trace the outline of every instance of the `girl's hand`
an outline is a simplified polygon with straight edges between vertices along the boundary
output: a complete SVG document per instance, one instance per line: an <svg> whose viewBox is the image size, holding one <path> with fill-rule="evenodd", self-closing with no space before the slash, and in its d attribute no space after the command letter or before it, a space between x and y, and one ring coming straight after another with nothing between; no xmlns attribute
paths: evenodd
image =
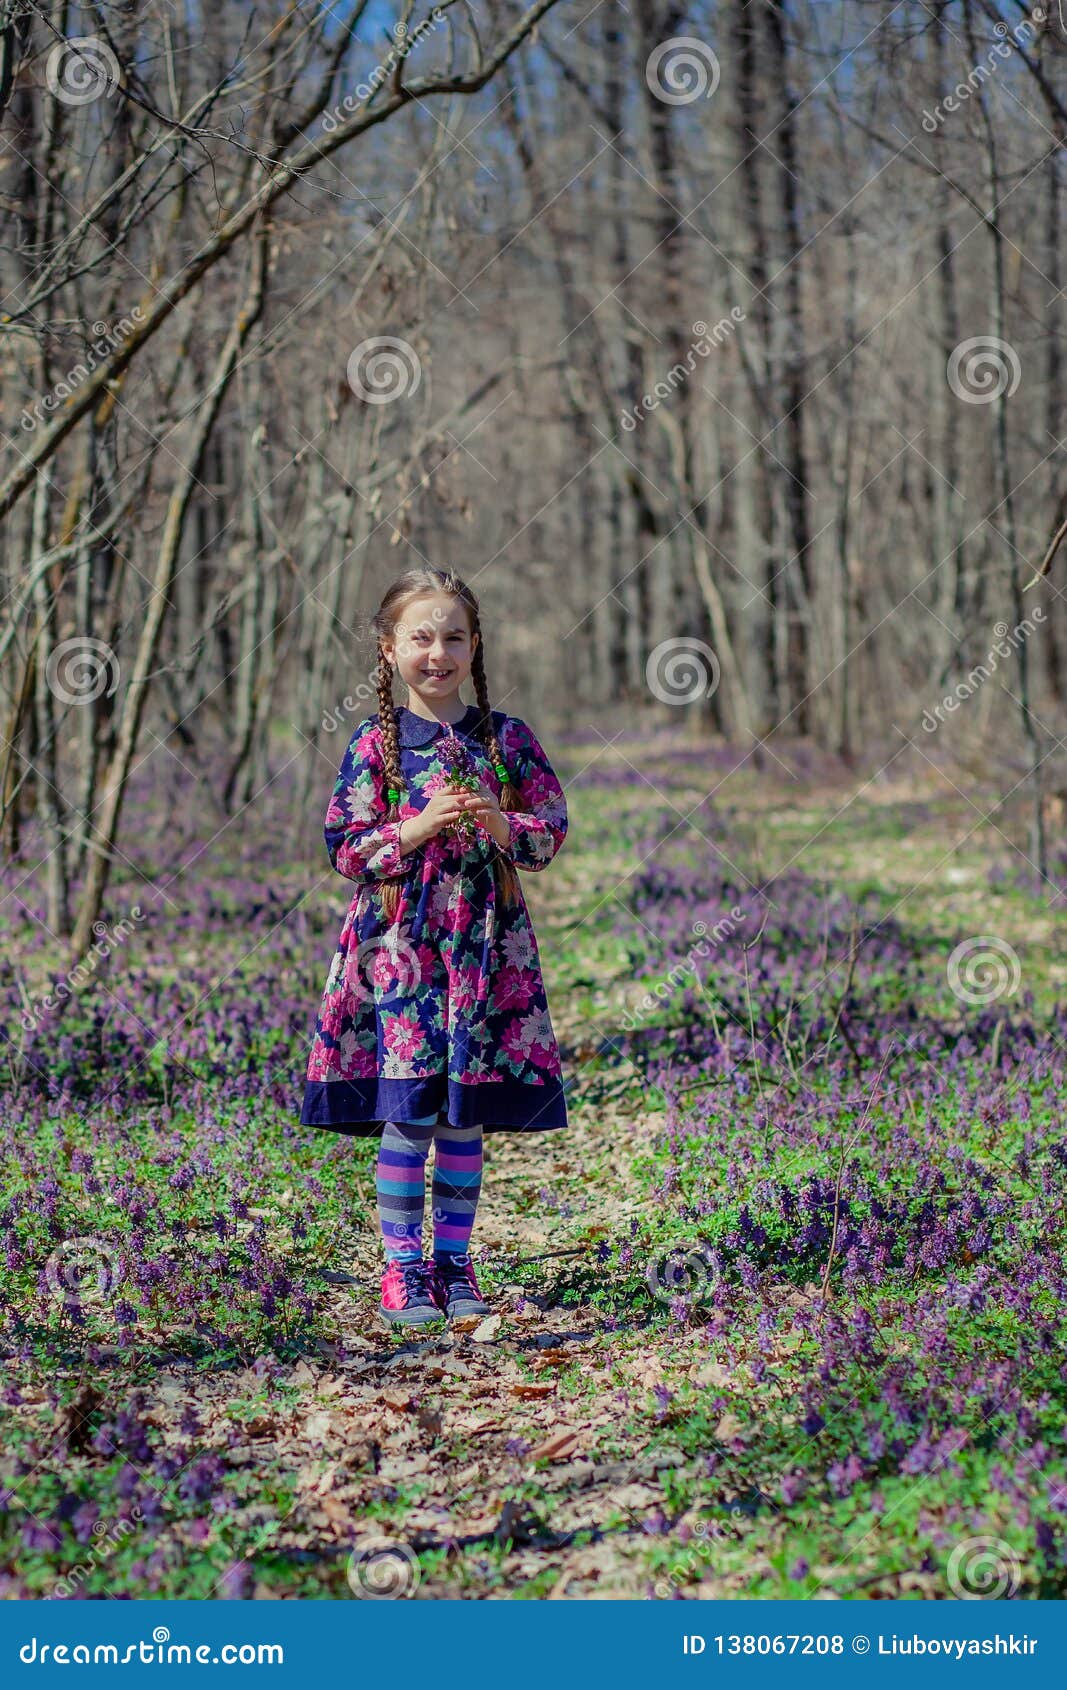
<svg viewBox="0 0 1067 1690"><path fill-rule="evenodd" d="M484 826L487 830L500 845L506 845L510 839L510 830L508 824L500 810L498 801L493 794L483 789L477 793L468 792L460 795L465 813L473 818L478 825Z"/></svg>
<svg viewBox="0 0 1067 1690"><path fill-rule="evenodd" d="M405 824L405 836L411 839L413 846L420 845L447 828L453 826L467 813L465 800L470 797L468 793L443 789L430 796L420 813L408 819Z"/></svg>

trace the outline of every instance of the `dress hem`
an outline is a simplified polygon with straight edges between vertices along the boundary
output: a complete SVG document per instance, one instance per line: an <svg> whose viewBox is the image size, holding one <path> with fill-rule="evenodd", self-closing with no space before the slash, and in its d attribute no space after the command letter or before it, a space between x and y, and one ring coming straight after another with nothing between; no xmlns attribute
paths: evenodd
<svg viewBox="0 0 1067 1690"><path fill-rule="evenodd" d="M334 1122L302 1122L301 1124L319 1131L340 1133L345 1136L371 1137L380 1135L385 1125L382 1121L359 1121L350 1123ZM537 1132L565 1130L569 1123L550 1122L546 1123L530 1123L523 1125L488 1123L480 1125L484 1134L499 1132Z"/></svg>
<svg viewBox="0 0 1067 1690"><path fill-rule="evenodd" d="M417 1079L393 1080L370 1078L359 1080L305 1081L300 1125L370 1135L380 1132L385 1121L419 1121L432 1114L457 1127L481 1126L485 1131L541 1131L566 1128L569 1124L564 1084L557 1076L548 1076L540 1086L514 1079L474 1085L436 1074Z"/></svg>

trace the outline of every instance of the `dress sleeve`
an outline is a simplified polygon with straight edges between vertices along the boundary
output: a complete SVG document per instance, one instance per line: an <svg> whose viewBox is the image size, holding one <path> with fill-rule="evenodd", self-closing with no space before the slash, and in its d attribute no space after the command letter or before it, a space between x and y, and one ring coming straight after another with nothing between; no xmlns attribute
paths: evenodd
<svg viewBox="0 0 1067 1690"><path fill-rule="evenodd" d="M499 849L515 866L529 870L540 870L547 866L561 847L568 829L568 811L563 789L541 745L529 727L519 719L510 718L504 728L500 743L510 777L529 810L503 812L511 834L509 844Z"/></svg>
<svg viewBox="0 0 1067 1690"><path fill-rule="evenodd" d="M368 718L358 726L344 756L325 819L324 838L332 866L347 879L366 884L405 875L412 864L412 856L402 857L398 843L402 818L384 821L388 806L380 736L375 723Z"/></svg>

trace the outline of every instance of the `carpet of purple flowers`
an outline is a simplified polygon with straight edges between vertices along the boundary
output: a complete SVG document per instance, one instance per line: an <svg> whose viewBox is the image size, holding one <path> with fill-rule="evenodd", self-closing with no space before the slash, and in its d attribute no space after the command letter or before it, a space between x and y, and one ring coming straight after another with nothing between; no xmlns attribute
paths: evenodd
<svg viewBox="0 0 1067 1690"><path fill-rule="evenodd" d="M893 851L903 812L854 807L835 825L840 774L794 755L789 779L730 775L738 758L658 738L608 764L577 748L570 839L545 896L546 973L573 1093L576 1144L650 1124L624 1213L565 1270L508 1261L499 1281L523 1286L494 1350L471 1343L427 1349L428 1375L398 1394L392 1345L364 1335L375 1288L337 1293L338 1273L376 1242L364 1147L298 1127L293 1102L345 891L323 862L313 818L293 840L294 794L279 780L250 821L207 819L183 838L145 775L97 956L73 982L57 966L31 843L0 884L2 1063L0 1593L34 1597L359 1595L342 1562L369 1523L419 1551L423 1594L546 1593L572 1567L571 1596L627 1565L620 1595L1064 1595L1067 1506L1064 1193L1067 1186L1067 1017L1025 924L1044 904L1001 876L978 917L888 889L876 865ZM427 1534L428 1486L445 1499L458 1468L500 1508L534 1507L522 1533L476 1532L477 1568L454 1526ZM594 1495L600 1455L643 1459L655 1496L616 1486L598 1520L567 1508ZM572 1205L536 1173L551 1242L581 1240L584 1170L571 1152ZM939 861L946 812L920 799L907 806L907 830ZM454 1385L489 1399L490 1420L451 1426L439 1393ZM579 1426L579 1447L537 1436L548 1392ZM588 1361L567 1367L569 1328L580 1329ZM551 1388L529 1360L539 1343L555 1369ZM402 1464L382 1483L383 1449ZM473 1437L486 1471L470 1479Z"/></svg>
<svg viewBox="0 0 1067 1690"><path fill-rule="evenodd" d="M1062 1595L1067 1586L1066 1346L1067 1009L1046 990L1052 947L1032 945L1024 963L1003 935L1041 904L985 900L980 927L947 932L909 922L909 898L847 891L805 871L813 825L793 827L792 865L764 879L715 805L676 803L646 815L616 929L627 954L629 1012L616 1048L665 1094L665 1122L647 1166L651 1218L619 1252L620 1265L645 1272L679 1326L696 1327L713 1362L680 1389L660 1388L663 1417L687 1452L704 1454L703 1497L722 1487L717 1517L762 1516L783 1523L777 1566L803 1589L955 1595ZM941 819L913 805L907 830ZM853 879L871 886L862 849ZM1030 975L1045 987L1038 1013Z"/></svg>

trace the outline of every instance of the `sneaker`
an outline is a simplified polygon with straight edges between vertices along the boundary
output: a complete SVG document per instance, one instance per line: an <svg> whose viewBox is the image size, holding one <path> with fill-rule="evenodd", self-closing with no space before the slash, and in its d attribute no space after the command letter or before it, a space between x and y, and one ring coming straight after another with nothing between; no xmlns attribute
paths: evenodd
<svg viewBox="0 0 1067 1690"><path fill-rule="evenodd" d="M404 1261L391 1257L381 1278L382 1292L379 1313L388 1324L420 1325L441 1318L443 1309L436 1296L436 1273L434 1263L425 1259Z"/></svg>
<svg viewBox="0 0 1067 1690"><path fill-rule="evenodd" d="M453 1254L435 1261L435 1275L437 1302L447 1318L487 1315L490 1308L481 1297L470 1254Z"/></svg>

